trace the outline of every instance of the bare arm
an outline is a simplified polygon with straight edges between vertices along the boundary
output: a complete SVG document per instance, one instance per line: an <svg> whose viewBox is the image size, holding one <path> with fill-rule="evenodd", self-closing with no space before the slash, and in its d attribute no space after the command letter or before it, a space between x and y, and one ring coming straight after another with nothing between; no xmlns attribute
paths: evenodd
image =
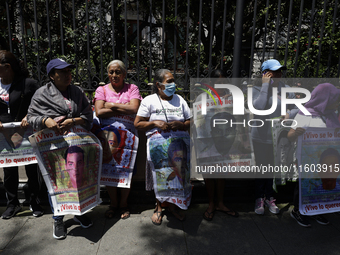
<svg viewBox="0 0 340 255"><path fill-rule="evenodd" d="M159 128L164 131L168 129L169 129L169 124L161 120L149 121L149 117L142 117L137 115L134 122L134 126L139 130L145 131L149 130L153 128Z"/></svg>
<svg viewBox="0 0 340 255"><path fill-rule="evenodd" d="M140 100L138 99L132 99L128 104L124 104L116 103L106 102L102 100L97 100L95 103L95 110L97 117L102 118L108 118L118 114L123 114L127 115L136 114L138 110L140 104Z"/></svg>

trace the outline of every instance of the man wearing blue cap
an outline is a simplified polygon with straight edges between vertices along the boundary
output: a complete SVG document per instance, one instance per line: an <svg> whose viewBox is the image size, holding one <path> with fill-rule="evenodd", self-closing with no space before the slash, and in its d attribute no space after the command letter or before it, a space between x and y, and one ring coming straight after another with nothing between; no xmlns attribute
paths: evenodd
<svg viewBox="0 0 340 255"><path fill-rule="evenodd" d="M90 104L83 91L77 86L72 85L71 82L72 78L71 71L75 66L64 61L64 60L58 58L50 61L47 65L47 71L50 81L44 86L37 90L32 99L28 110L27 119L30 125L32 125L35 129L40 130L47 128L54 130L58 134L66 134L74 125L82 125L85 129L90 130L91 124L93 120L93 113ZM53 237L57 239L65 239L67 234L63 220L63 216L53 216L54 221L53 230ZM92 221L84 215L79 216L75 216L74 220L79 223L84 228L92 227ZM51 208L53 213L53 206L50 199Z"/></svg>
<svg viewBox="0 0 340 255"><path fill-rule="evenodd" d="M278 60L274 59L269 59L261 64L262 78L262 87L255 86L253 89L253 105L255 109L260 110L271 109L273 102L273 97L277 97L277 104L276 109L272 114L264 116L255 115L253 119L261 119L264 124L261 127L261 123L259 120L254 126L251 131L256 164L258 166L274 166L273 144L271 130L271 122L265 121L266 119L270 119L281 116L281 87L290 87L281 81L282 74L282 70L287 70L286 66L282 66ZM264 179L262 175L255 180L255 194L256 198L255 205L255 213L260 214L264 214L264 206L268 207L270 212L274 214L279 214L279 208L275 205L274 192L272 187L273 183L273 176L269 175ZM272 88L277 86L277 95L272 95ZM293 119L297 111L293 111L288 118ZM287 98L294 98L294 93L289 93Z"/></svg>

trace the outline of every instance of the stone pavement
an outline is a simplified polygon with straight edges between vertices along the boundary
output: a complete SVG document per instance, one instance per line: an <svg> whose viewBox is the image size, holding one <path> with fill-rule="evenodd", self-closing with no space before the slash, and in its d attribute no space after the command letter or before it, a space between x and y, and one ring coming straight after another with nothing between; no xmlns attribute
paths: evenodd
<svg viewBox="0 0 340 255"><path fill-rule="evenodd" d="M320 225L311 219L312 228L304 228L298 225L289 215L291 209L288 204L278 204L282 212L278 215L272 215L267 209L264 216L256 215L253 211L253 203L227 204L240 212L240 218L234 218L219 212L215 214L213 221L207 222L201 217L206 208L207 204L193 204L187 212L187 219L183 222L177 221L173 216L164 214L162 226L153 226L150 218L153 210L153 204L132 206L132 213L130 218L126 220L121 220L117 217L107 221L103 216L108 205L102 205L89 212L88 216L92 218L94 225L88 229L82 229L79 224L72 220L72 215L65 216L65 222L68 229L68 237L64 240L55 240L52 235L52 216L47 206L43 206L47 211L45 215L39 218L33 217L27 206L15 217L9 220L0 220L0 255L27 254L47 255L82 254L196 254L327 254L340 254L340 214L325 215L331 223L327 226ZM0 215L6 208L0 207Z"/></svg>

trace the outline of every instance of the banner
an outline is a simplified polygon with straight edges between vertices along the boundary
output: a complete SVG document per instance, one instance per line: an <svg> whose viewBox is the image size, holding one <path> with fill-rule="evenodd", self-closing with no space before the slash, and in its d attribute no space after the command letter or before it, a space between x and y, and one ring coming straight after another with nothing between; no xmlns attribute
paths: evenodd
<svg viewBox="0 0 340 255"><path fill-rule="evenodd" d="M197 165L191 170L197 173L205 174L204 178L241 178L246 176L239 172L241 167L250 167L254 165L254 155L252 149L252 143L250 135L250 129L248 125L249 117L249 113L247 110L245 115L239 116L232 113L233 100L230 98L222 98L222 105L218 100L208 99L206 102L207 113L202 115L202 103L199 96L193 106L193 123L191 127L191 133L193 137L196 154L196 159ZM225 169L228 171L216 171L212 172L212 167L216 170L221 169ZM248 178L254 176L251 173Z"/></svg>
<svg viewBox="0 0 340 255"><path fill-rule="evenodd" d="M299 180L300 200L299 210L303 215L311 215L329 213L340 211L340 155L339 151L340 145L340 132L336 133L335 129L325 128L308 128L304 134L299 137L297 150L298 166L300 181Z"/></svg>
<svg viewBox="0 0 340 255"><path fill-rule="evenodd" d="M94 118L94 126L93 131L102 143L103 151L103 162L100 183L103 185L124 188L130 188L137 152L139 140L134 124L135 115L117 115L113 117L102 119Z"/></svg>
<svg viewBox="0 0 340 255"><path fill-rule="evenodd" d="M296 142L290 142L287 136L288 133L291 128L282 126L280 121L272 121L272 133L273 141L274 161L276 166L286 166L293 170L287 172L283 171L275 174L273 185L274 190L276 190L276 185L285 185L287 181L296 181L298 177L298 172L295 166L296 158L295 152L296 150ZM284 126L290 126L290 123L286 122ZM280 117L276 118L271 119L280 119Z"/></svg>
<svg viewBox="0 0 340 255"><path fill-rule="evenodd" d="M3 129L0 133L0 167L8 167L19 166L38 163L37 162L36 156L30 143L28 138L32 133L32 127L22 128L20 127L21 122L14 122L10 123L3 123Z"/></svg>
<svg viewBox="0 0 340 255"><path fill-rule="evenodd" d="M190 163L190 138L188 133L184 131L169 132L155 133L148 138L147 149L147 155L149 164L152 170L156 199L162 203L167 202L173 203L182 209L187 209L190 204L192 187L190 183L190 171L189 167Z"/></svg>
<svg viewBox="0 0 340 255"><path fill-rule="evenodd" d="M67 135L56 134L53 130L45 129L30 136L29 139L37 156L40 169L51 197L54 210L54 215L63 215L70 214L81 215L93 208L101 202L100 195L100 177L102 157L102 149L97 137L87 130L80 126L74 126Z"/></svg>

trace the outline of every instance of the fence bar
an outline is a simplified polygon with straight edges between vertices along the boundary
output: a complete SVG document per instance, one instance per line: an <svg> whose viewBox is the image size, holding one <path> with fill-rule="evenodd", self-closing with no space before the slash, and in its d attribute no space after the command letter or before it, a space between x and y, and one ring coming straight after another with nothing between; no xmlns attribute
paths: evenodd
<svg viewBox="0 0 340 255"><path fill-rule="evenodd" d="M275 26L276 26L275 40L274 45L274 59L276 59L277 51L277 45L279 34L280 17L281 5L281 0L278 0L278 5L277 18Z"/></svg>
<svg viewBox="0 0 340 255"><path fill-rule="evenodd" d="M188 82L189 68L189 54L188 56L189 50L189 31L190 21L189 17L190 9L190 0L188 0L187 3L187 15L186 32L186 53L185 70L185 85L184 89L188 89L188 85L187 80Z"/></svg>
<svg viewBox="0 0 340 255"><path fill-rule="evenodd" d="M11 25L10 16L8 1L9 0L6 0L6 10L7 16L8 30L9 44L10 48L10 52L13 52L12 37Z"/></svg>
<svg viewBox="0 0 340 255"><path fill-rule="evenodd" d="M60 18L60 31L61 45L62 55L65 55L64 48L64 43L63 28L62 10L62 2L61 0L57 1L59 2L59 6Z"/></svg>
<svg viewBox="0 0 340 255"><path fill-rule="evenodd" d="M176 53L177 49L177 23L176 25L177 19L177 0L175 0L175 13L174 30L174 52L173 50L174 58L174 70L173 74L175 79L176 79L176 75L177 63L176 59L177 55Z"/></svg>
<svg viewBox="0 0 340 255"><path fill-rule="evenodd" d="M47 24L48 39L49 47L49 57L51 61L52 58L52 50L51 39L50 26L49 11L49 5L48 1L50 0L46 0L46 8Z"/></svg>
<svg viewBox="0 0 340 255"><path fill-rule="evenodd" d="M214 19L214 0L212 0L211 11L211 20L210 33L210 43L209 54L208 71L208 77L210 77L212 65L212 55L213 39L213 33L214 25L213 27Z"/></svg>
<svg viewBox="0 0 340 255"><path fill-rule="evenodd" d="M151 82L152 78L152 0L150 0L150 22L149 27L150 25L149 43L149 82Z"/></svg>
<svg viewBox="0 0 340 255"><path fill-rule="evenodd" d="M199 18L199 28L198 45L198 50L197 55L198 53L197 66L197 79L200 75L200 55L201 39L201 32L202 24L201 26L202 20L202 0L200 0Z"/></svg>
<svg viewBox="0 0 340 255"><path fill-rule="evenodd" d="M330 36L330 42L331 40L330 46L328 58L327 69L327 78L329 78L330 74L331 59L332 53L333 41L333 37L335 30L335 24L336 22L333 22L332 31L331 35ZM337 12L338 0L336 0L335 3L333 19L333 21L337 20L336 19Z"/></svg>
<svg viewBox="0 0 340 255"><path fill-rule="evenodd" d="M325 22L326 10L326 9L328 2L329 1L325 0L324 4L323 13L322 23L320 37L319 45L318 58L316 74L316 77L318 77L319 73L319 67L321 55L322 42L324 33Z"/></svg>
<svg viewBox="0 0 340 255"><path fill-rule="evenodd" d="M102 36L102 18L103 16L102 11L101 0L99 0L100 19L99 22L100 20L100 51L101 67L101 81L104 81L103 76L103 53Z"/></svg>
<svg viewBox="0 0 340 255"><path fill-rule="evenodd" d="M78 81L78 62L77 45L76 36L74 36L74 46L75 56L75 60L76 72L75 81ZM74 32L76 30L76 26L75 11L75 3L74 1L76 0L72 0L72 8L73 24L73 28Z"/></svg>
<svg viewBox="0 0 340 255"><path fill-rule="evenodd" d="M40 74L40 65L39 50L38 33L38 26L37 15L36 0L33 1L34 8L35 24L35 33L34 31L36 43L35 47L36 45L37 59L37 64L38 78L39 83L41 79Z"/></svg>
<svg viewBox="0 0 340 255"><path fill-rule="evenodd" d="M163 0L162 3L162 68L164 68L165 62L165 0Z"/></svg>
<svg viewBox="0 0 340 255"><path fill-rule="evenodd" d="M291 23L292 17L291 19L292 14L293 0L290 0L290 5L289 12L288 23L287 36L286 45L284 61L284 65L286 66L287 64L288 50L288 46L290 38L290 31Z"/></svg>
<svg viewBox="0 0 340 255"><path fill-rule="evenodd" d="M266 2L266 6L265 23L265 27L263 39L263 47L262 58L262 62L264 62L266 50L267 33L267 26L268 16L269 4L269 0L267 0Z"/></svg>
<svg viewBox="0 0 340 255"><path fill-rule="evenodd" d="M116 59L115 54L115 31L114 24L115 26L114 15L114 0L111 0L111 13L112 11L111 15L112 29L112 49L113 59Z"/></svg>
<svg viewBox="0 0 340 255"><path fill-rule="evenodd" d="M236 9L235 30L234 46L233 59L233 75L232 73L233 78L235 78L239 77L240 73L241 58L242 42L242 32L243 26L242 28L243 20L243 16L244 0L238 0L237 2Z"/></svg>
<svg viewBox="0 0 340 255"><path fill-rule="evenodd" d="M137 79L138 83L136 84L140 84L140 53L139 49L140 45L139 41L140 39L139 37L140 33L139 28L140 30L139 25L140 25L139 22L139 0L137 0Z"/></svg>
<svg viewBox="0 0 340 255"><path fill-rule="evenodd" d="M309 75L309 70L308 65L310 57L309 51L310 51L311 46L311 42L313 27L315 14L315 1L317 0L313 0L312 4L312 8L311 13L312 13L310 23L309 37L308 41L307 50L307 59L305 65L304 73L304 77L308 77Z"/></svg>
<svg viewBox="0 0 340 255"><path fill-rule="evenodd" d="M87 64L88 68L87 72L88 70L89 80L89 86L91 86L92 82L91 77L92 79L91 75L90 56L90 42L89 27L90 23L89 25L88 8L88 1L86 1L86 20L87 36L87 57L88 62Z"/></svg>
<svg viewBox="0 0 340 255"><path fill-rule="evenodd" d="M222 71L223 69L224 56L225 40L225 29L226 23L227 7L227 0L225 0L224 3L224 7L223 22L222 37L221 54L221 61L220 63Z"/></svg>
<svg viewBox="0 0 340 255"><path fill-rule="evenodd" d="M253 23L252 30L252 35L251 52L251 56L249 70L249 78L251 78L252 71L253 67L254 54L255 40L255 29L256 23L257 7L257 0L255 0L254 7Z"/></svg>
<svg viewBox="0 0 340 255"><path fill-rule="evenodd" d="M125 48L124 46L125 49L125 61L124 61L126 66L128 67L127 49L127 43L128 39L127 30L127 6L126 2L128 1L124 1L124 10L125 8L124 15L125 17L124 18L125 22L124 27L124 32L125 38L124 43Z"/></svg>
<svg viewBox="0 0 340 255"><path fill-rule="evenodd" d="M27 63L26 52L26 34L24 28L24 22L22 6L22 0L19 0L19 6L21 22L21 29L23 49L24 61L26 63Z"/></svg>
<svg viewBox="0 0 340 255"><path fill-rule="evenodd" d="M299 49L300 45L300 41L299 39L301 34L302 20L302 15L304 3L304 0L301 0L300 9L299 19L299 23L297 39L296 48L295 60L294 73L294 77L296 77L296 74L298 66Z"/></svg>

